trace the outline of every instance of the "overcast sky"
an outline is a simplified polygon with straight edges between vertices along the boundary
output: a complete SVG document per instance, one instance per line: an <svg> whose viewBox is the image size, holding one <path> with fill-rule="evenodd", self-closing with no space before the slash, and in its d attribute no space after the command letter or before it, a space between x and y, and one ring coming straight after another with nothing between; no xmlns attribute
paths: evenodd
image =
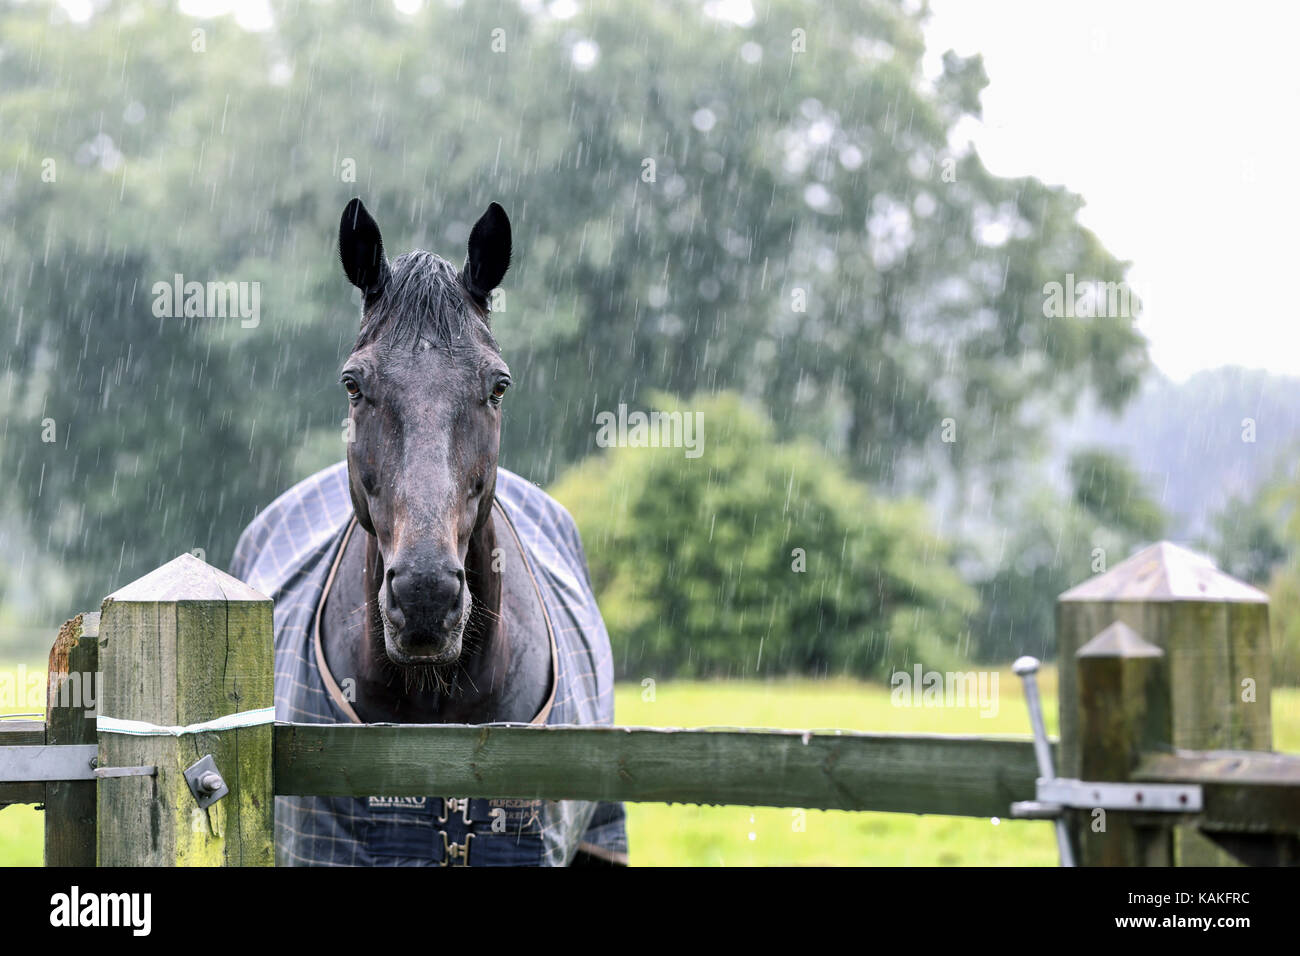
<svg viewBox="0 0 1300 956"><path fill-rule="evenodd" d="M1149 339L1157 367L1179 380L1197 370L1231 363L1300 375L1300 309L1290 283L1300 276L1300 199L1296 165L1300 160L1300 5L1285 2L1213 4L1099 0L932 0L927 54L937 59L945 49L982 54L990 83L983 96L984 123L970 133L988 168L1001 175L1028 175L1064 185L1086 198L1082 219L1112 253L1133 263L1129 276L1144 298L1139 326Z"/></svg>

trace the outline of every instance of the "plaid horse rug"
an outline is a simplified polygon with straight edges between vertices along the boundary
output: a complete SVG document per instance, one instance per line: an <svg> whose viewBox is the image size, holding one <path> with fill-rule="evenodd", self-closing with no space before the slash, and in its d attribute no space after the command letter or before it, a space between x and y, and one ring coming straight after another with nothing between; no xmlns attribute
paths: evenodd
<svg viewBox="0 0 1300 956"><path fill-rule="evenodd" d="M623 804L568 801L468 799L445 794L422 797L275 797L276 862L280 865L566 865L579 848L601 858L625 863L627 850ZM271 504L242 532L229 572L274 600L276 721L323 723L359 722L318 651L317 618L331 573L354 521L345 461L305 479ZM609 640L592 591L580 539L569 513L537 487L500 467L496 487L497 513L516 534L537 585L552 631L552 701L533 722L549 725L611 724L613 717L613 667Z"/></svg>

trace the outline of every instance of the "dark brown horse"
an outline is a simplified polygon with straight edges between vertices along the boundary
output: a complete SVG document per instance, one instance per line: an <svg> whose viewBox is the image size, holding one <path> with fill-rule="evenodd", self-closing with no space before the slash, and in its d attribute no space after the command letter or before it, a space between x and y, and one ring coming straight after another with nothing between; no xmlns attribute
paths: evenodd
<svg viewBox="0 0 1300 956"><path fill-rule="evenodd" d="M428 252L412 252L388 263L378 226L357 198L344 209L338 243L344 271L363 296L362 330L342 372L352 430L347 457L351 498L362 534L350 536L320 622L323 650L331 672L355 678L355 711L364 722L529 722L543 705L550 683L550 652L542 610L514 538L499 529L493 506L503 402L512 379L489 327L489 294L504 278L511 257L511 227L503 208L493 202L472 229L463 270Z"/></svg>
<svg viewBox="0 0 1300 956"><path fill-rule="evenodd" d="M378 227L359 200L350 202L341 218L339 248L345 274L362 293L361 330L339 376L349 404L347 460L303 480L263 509L240 537L231 571L275 599L276 711L279 720L310 722L609 724L613 718L613 662L576 526L568 513L537 486L497 466L503 404L511 377L489 327L490 292L503 280L511 257L511 227L504 211L494 202L473 227L463 268L420 250L388 262ZM535 865L626 861L623 807L613 803L431 796L276 797L277 860L288 865Z"/></svg>

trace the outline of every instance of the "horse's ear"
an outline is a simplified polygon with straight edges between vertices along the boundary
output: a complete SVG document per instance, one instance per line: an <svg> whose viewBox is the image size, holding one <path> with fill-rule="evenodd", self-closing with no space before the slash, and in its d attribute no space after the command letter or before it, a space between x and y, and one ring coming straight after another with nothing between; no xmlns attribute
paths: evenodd
<svg viewBox="0 0 1300 956"><path fill-rule="evenodd" d="M492 202L472 229L468 242L468 256L462 274L464 284L476 301L486 309L491 291L499 286L509 267L512 244L510 223L505 211L498 203Z"/></svg>
<svg viewBox="0 0 1300 956"><path fill-rule="evenodd" d="M339 235L339 253L343 268L348 278L368 298L379 293L389 277L389 267L384 254L382 238L378 226L358 197L348 203L341 217Z"/></svg>

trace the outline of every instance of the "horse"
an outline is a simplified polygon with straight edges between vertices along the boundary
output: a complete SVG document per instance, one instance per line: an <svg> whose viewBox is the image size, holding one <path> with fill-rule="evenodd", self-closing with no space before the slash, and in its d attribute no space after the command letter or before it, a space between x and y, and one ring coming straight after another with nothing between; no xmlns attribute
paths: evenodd
<svg viewBox="0 0 1300 956"><path fill-rule="evenodd" d="M348 407L346 460L297 484L256 517L240 537L230 572L275 599L276 719L307 722L510 724L612 724L612 652L596 604L577 527L566 511L539 488L498 465L501 425L512 377L490 328L491 296L507 274L512 254L511 225L503 207L493 201L471 229L463 268L421 249L388 261L378 225L359 198L352 199L340 219L338 249L344 275L361 293L360 331L338 377ZM494 800L432 795L426 797L276 798L277 862L290 865L620 865L627 862L622 804L529 800Z"/></svg>

